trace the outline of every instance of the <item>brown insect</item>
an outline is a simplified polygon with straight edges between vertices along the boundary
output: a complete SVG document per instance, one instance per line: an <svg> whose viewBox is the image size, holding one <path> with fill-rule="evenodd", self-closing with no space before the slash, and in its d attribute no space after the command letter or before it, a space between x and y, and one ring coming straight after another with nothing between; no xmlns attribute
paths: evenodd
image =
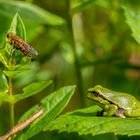
<svg viewBox="0 0 140 140"><path fill-rule="evenodd" d="M38 55L38 52L31 46L24 41L18 36L11 32L10 31L7 35L8 41L9 39L9 44L13 45L13 48L19 49L23 54L31 58L34 56L32 55Z"/></svg>

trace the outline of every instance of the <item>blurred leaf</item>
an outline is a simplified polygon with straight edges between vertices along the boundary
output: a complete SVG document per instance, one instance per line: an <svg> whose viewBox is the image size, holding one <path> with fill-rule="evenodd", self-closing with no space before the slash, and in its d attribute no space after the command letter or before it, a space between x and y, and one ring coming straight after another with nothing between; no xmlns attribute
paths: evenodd
<svg viewBox="0 0 140 140"><path fill-rule="evenodd" d="M35 113L38 108L44 108L45 111L42 117L38 120L33 123L23 131L24 132L20 134L15 138L19 140L28 139L37 134L41 131L42 131L45 126L61 112L68 103L74 92L75 88L75 86L67 86L62 88L61 88L48 96L47 96L37 105L33 107L24 114L21 118L19 122L21 122L25 120L30 116Z"/></svg>
<svg viewBox="0 0 140 140"><path fill-rule="evenodd" d="M17 87L25 86L35 81L35 79L37 76L39 72L38 73L39 68L39 64L34 62L35 63L28 63L27 65L23 65L17 69L16 70L14 74L14 77L13 77L16 88ZM43 78L45 79L40 79L37 81L44 81L50 78ZM24 76L27 75L29 76Z"/></svg>
<svg viewBox="0 0 140 140"><path fill-rule="evenodd" d="M3 103L7 102L11 103L11 104L15 102L13 101L15 101L13 96L9 96L8 94L4 93L0 93L0 107Z"/></svg>
<svg viewBox="0 0 140 140"><path fill-rule="evenodd" d="M10 71L12 70L6 71L4 69L3 73L8 77L12 78L17 74L21 72L22 71L16 71L18 70L14 71ZM14 68L15 68L15 67L14 66Z"/></svg>
<svg viewBox="0 0 140 140"><path fill-rule="evenodd" d="M2 47L5 41L5 37L7 32L7 28L8 29L10 24L10 20L6 17L2 15L0 15L0 24L1 22L0 35L1 35L0 38L0 47Z"/></svg>
<svg viewBox="0 0 140 140"><path fill-rule="evenodd" d="M15 13L19 13L23 19L36 22L36 23L41 24L59 25L60 25L64 23L64 19L62 19L62 18L47 11L33 4L27 3L28 2L16 1L2 1L4 0L0 1L0 14L4 15L10 17L8 16L12 17Z"/></svg>
<svg viewBox="0 0 140 140"><path fill-rule="evenodd" d="M76 3L76 6L73 7L71 11L72 14L76 14L75 13L83 11L86 7L92 4L97 5L95 6L99 6L106 9L110 9L110 2L107 0L108 1L98 0L82 0L84 1L80 1L77 5Z"/></svg>
<svg viewBox="0 0 140 140"><path fill-rule="evenodd" d="M37 38L45 29L46 28L42 25L39 25L33 22L32 23L30 22L24 22L26 27L27 35L27 42L30 42Z"/></svg>
<svg viewBox="0 0 140 140"><path fill-rule="evenodd" d="M1 71L0 74L0 94L3 93L8 93L9 89L8 83L6 77L5 76Z"/></svg>
<svg viewBox="0 0 140 140"><path fill-rule="evenodd" d="M118 117L99 117L95 116L95 113L98 111L102 111L100 110L102 109L97 106L91 106L91 107L83 109L80 109L63 115L57 118L48 124L47 124L45 129L44 130L44 131L51 130L59 130L59 132L65 132L63 131L70 132L76 132L80 134L78 135L89 135L87 134L95 135L107 133L113 133L119 135L140 135L140 119L128 118L123 119Z"/></svg>
<svg viewBox="0 0 140 140"><path fill-rule="evenodd" d="M35 75L34 71L36 70L36 67L31 67L35 65L35 63L26 63L28 64L23 65L25 64L19 65L15 65L17 66L13 67L17 69L13 71L8 70L4 70L3 72L7 77L11 77L11 78L15 79L15 77L19 75L20 77L20 79L21 77L23 82L24 82L24 79L23 78L33 78L31 77L30 76L31 71L34 76L35 77L34 73ZM30 82L29 83L33 82L31 80L33 79L30 79ZM25 75L29 75L27 76L25 77ZM23 60L25 57L22 59Z"/></svg>
<svg viewBox="0 0 140 140"><path fill-rule="evenodd" d="M122 7L123 7L125 13L126 21L132 31L132 35L139 44L140 42L140 1L124 0L123 3Z"/></svg>
<svg viewBox="0 0 140 140"><path fill-rule="evenodd" d="M24 88L23 87L23 92L24 93L15 95L15 102L17 102L21 100L34 95L35 94L36 94L40 92L52 83L52 81L50 80L48 81L41 81L37 83L33 83Z"/></svg>

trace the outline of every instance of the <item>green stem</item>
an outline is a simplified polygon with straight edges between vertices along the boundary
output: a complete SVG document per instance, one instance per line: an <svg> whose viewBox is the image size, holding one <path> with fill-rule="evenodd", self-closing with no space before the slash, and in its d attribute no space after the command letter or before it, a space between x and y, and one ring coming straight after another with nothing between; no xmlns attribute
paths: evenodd
<svg viewBox="0 0 140 140"><path fill-rule="evenodd" d="M10 116L11 124L11 128L15 127L14 126L14 104L10 104Z"/></svg>
<svg viewBox="0 0 140 140"><path fill-rule="evenodd" d="M11 128L15 127L14 126L14 104L10 104L10 114ZM9 78L9 95L12 96L13 96L13 87L12 80L13 79Z"/></svg>
<svg viewBox="0 0 140 140"><path fill-rule="evenodd" d="M80 94L81 106L85 106L84 93L83 82L81 69L79 60L77 54L76 48L76 44L74 36L73 26L72 21L72 17L70 13L70 0L69 0L65 2L67 3L66 4L68 11L68 22L69 26L68 24L69 27L71 40L72 44L72 48L75 62L74 62L76 70L77 84L78 89Z"/></svg>

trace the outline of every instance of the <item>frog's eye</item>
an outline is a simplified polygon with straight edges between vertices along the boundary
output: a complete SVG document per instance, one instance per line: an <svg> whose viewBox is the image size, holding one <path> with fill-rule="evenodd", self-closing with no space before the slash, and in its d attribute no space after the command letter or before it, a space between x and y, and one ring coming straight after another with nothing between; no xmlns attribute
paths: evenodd
<svg viewBox="0 0 140 140"><path fill-rule="evenodd" d="M97 91L93 91L93 93L96 97L100 96L99 92Z"/></svg>
<svg viewBox="0 0 140 140"><path fill-rule="evenodd" d="M90 93L97 97L100 96L99 92L97 91L90 91Z"/></svg>

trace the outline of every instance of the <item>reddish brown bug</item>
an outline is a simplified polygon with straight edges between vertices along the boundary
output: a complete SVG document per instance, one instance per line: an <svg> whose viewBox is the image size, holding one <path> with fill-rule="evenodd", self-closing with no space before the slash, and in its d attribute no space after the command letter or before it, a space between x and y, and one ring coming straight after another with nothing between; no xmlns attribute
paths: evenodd
<svg viewBox="0 0 140 140"><path fill-rule="evenodd" d="M9 41L8 40L9 44L13 45L13 48L19 49L23 54L31 58L34 56L32 55L38 55L38 52L31 46L24 41L19 37L13 33L11 32L10 31L7 35L7 37Z"/></svg>

